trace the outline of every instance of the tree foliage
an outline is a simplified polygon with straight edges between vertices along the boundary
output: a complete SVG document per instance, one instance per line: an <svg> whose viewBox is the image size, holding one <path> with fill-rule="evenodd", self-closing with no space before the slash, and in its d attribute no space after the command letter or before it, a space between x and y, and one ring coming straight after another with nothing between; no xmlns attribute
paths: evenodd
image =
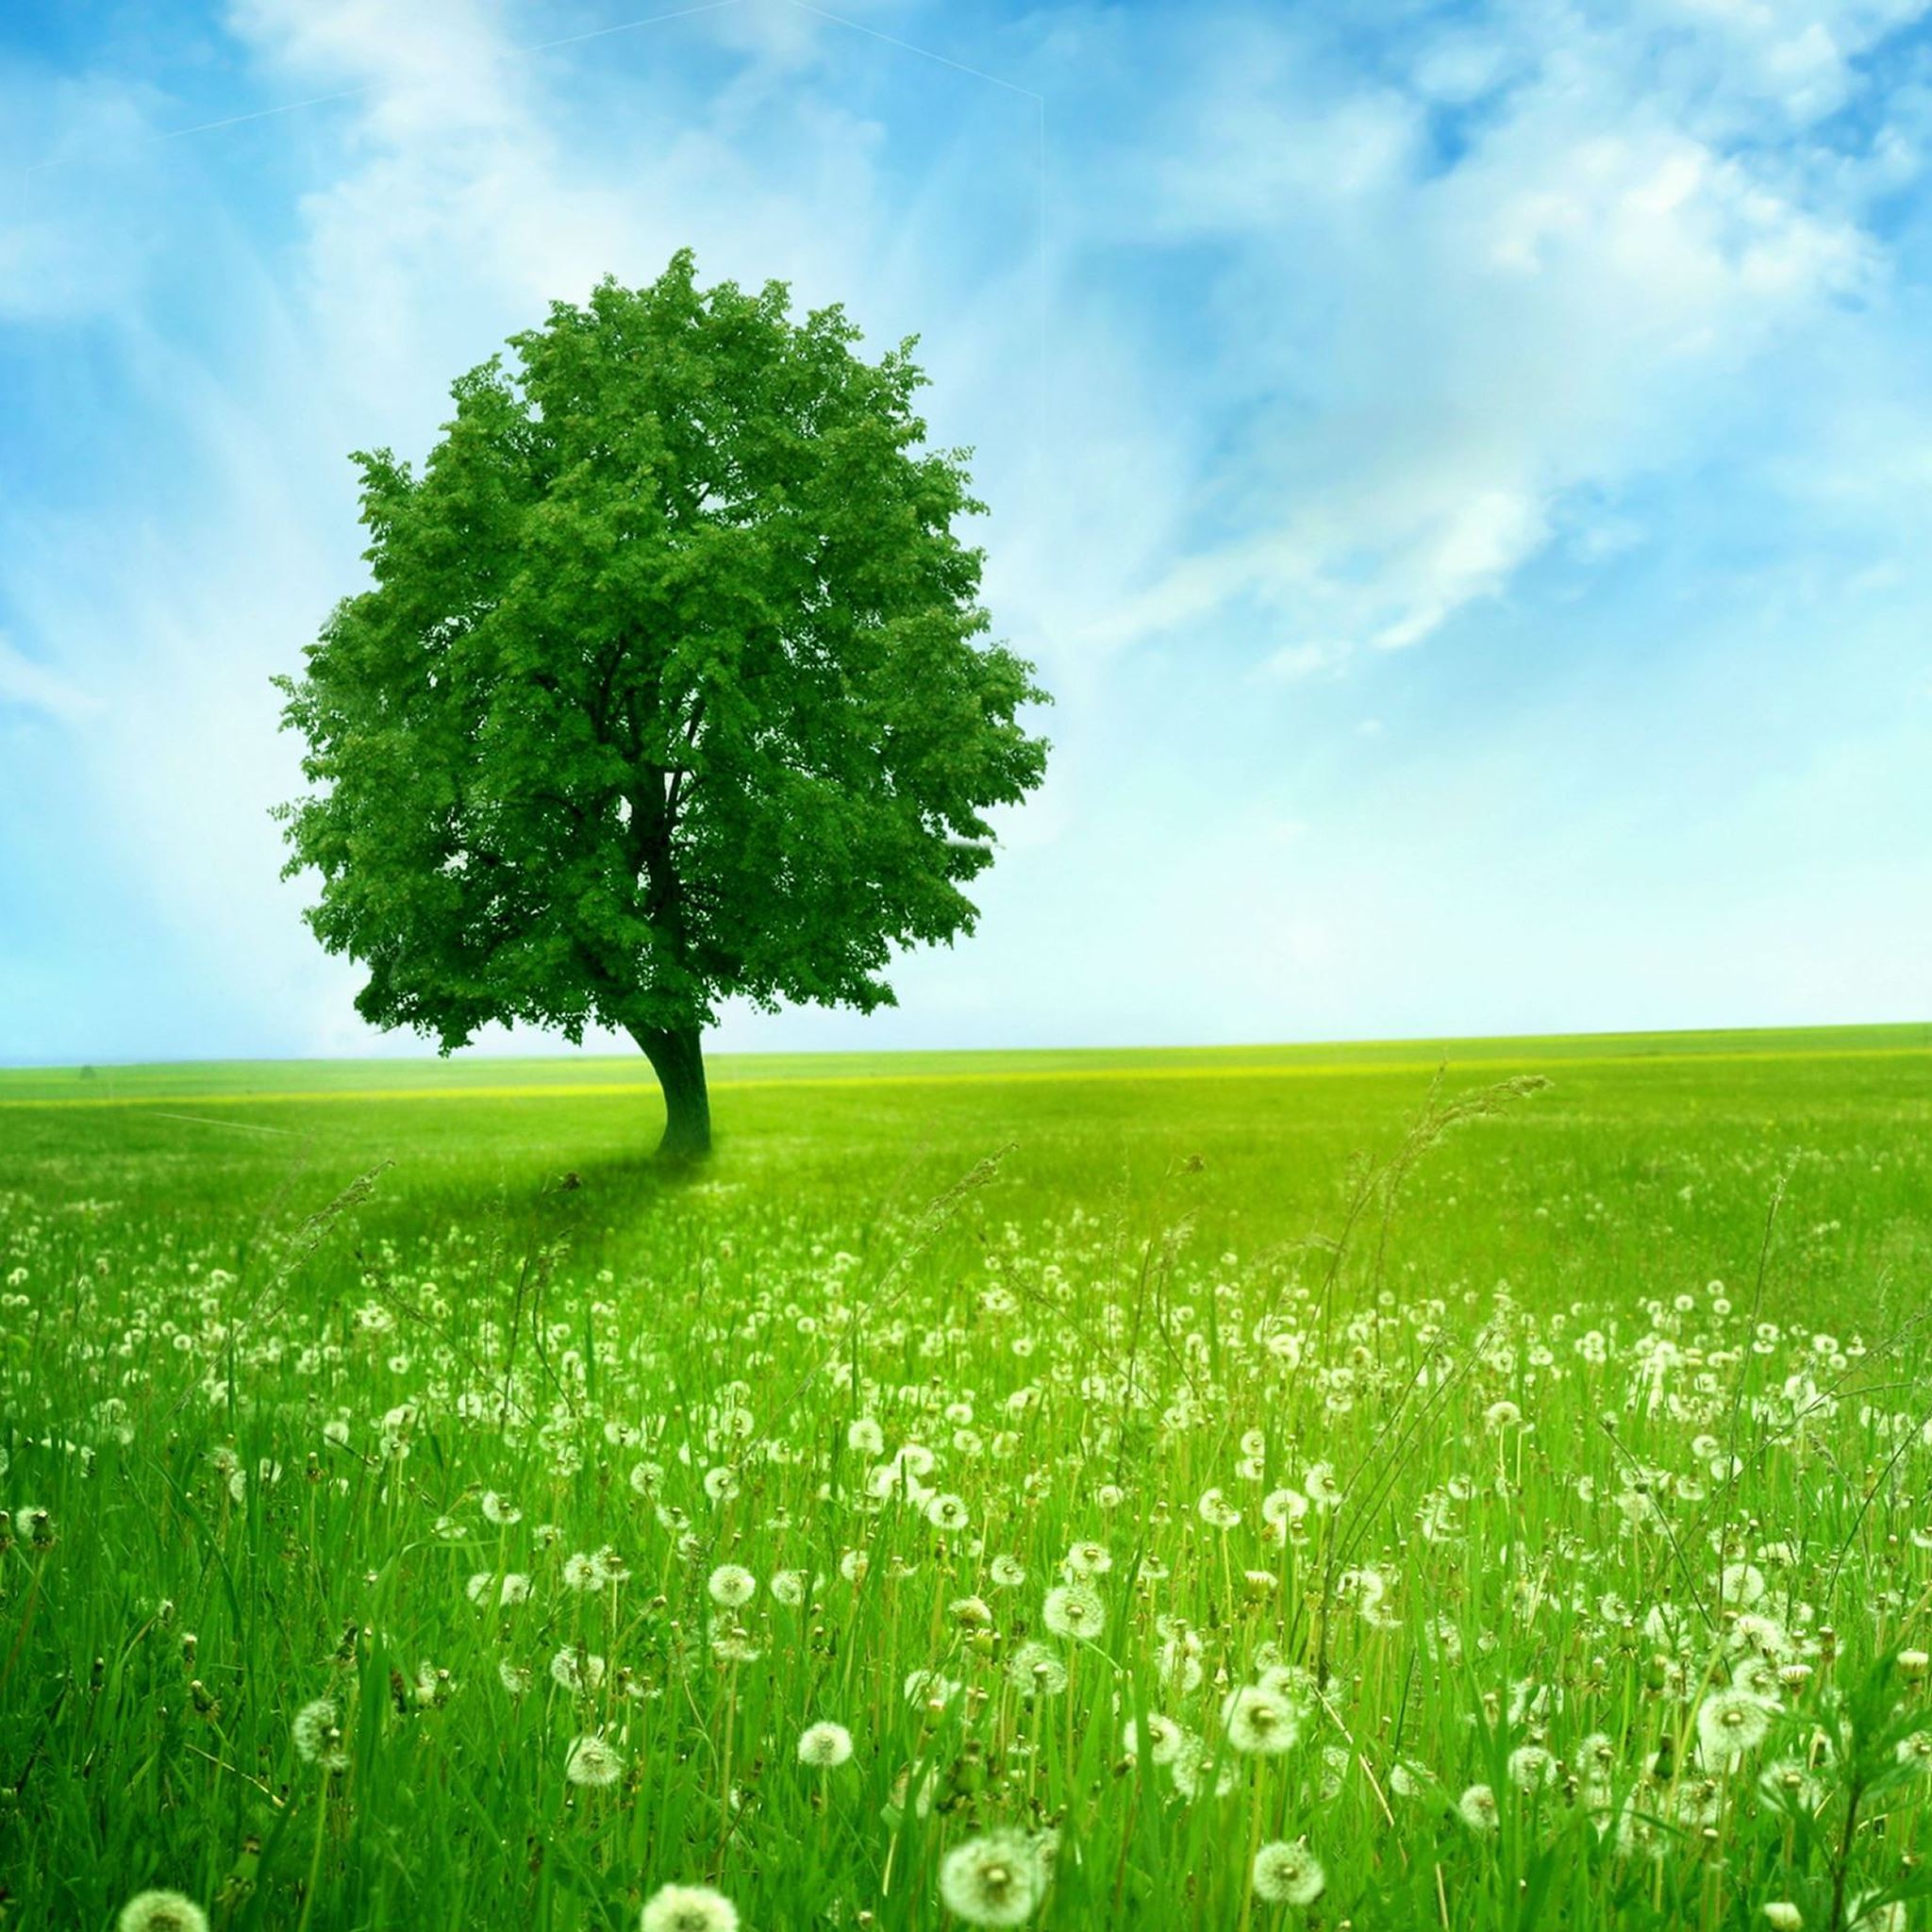
<svg viewBox="0 0 1932 1932"><path fill-rule="evenodd" d="M976 912L963 889L992 858L989 808L1020 800L1041 777L1046 746L1019 719L1040 691L1028 664L991 641L977 596L983 555L954 533L955 521L977 510L960 450L925 451L910 339L872 365L853 353L858 332L836 305L792 321L786 286L696 288L688 250L651 286L631 291L607 280L582 308L567 304L454 385L455 415L419 475L386 450L357 454L374 586L338 606L286 692L285 723L305 737L310 795L282 808L292 874L313 867L323 888L308 920L324 945L368 966L358 1008L370 1021L428 1031L447 1052L489 1021L538 1023L576 1038L593 1022L640 1037L701 1030L724 997L875 1008L893 999L883 974L893 947L971 931Z"/></svg>

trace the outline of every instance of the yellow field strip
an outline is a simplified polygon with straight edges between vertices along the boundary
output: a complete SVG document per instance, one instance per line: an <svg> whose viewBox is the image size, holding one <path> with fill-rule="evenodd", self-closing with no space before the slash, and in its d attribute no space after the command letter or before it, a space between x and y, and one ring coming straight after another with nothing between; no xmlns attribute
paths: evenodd
<svg viewBox="0 0 1932 1932"><path fill-rule="evenodd" d="M1491 1072L1503 1078L1507 1071L1829 1060L1932 1058L1932 1047L1908 1046L1867 1048L1804 1048L1662 1053L1599 1054L1541 1060L1496 1058L1460 1063L1445 1059L1324 1064L980 1070L950 1073L824 1074L713 1079L712 1091L739 1091L806 1088L939 1086L1068 1082L1269 1079L1429 1074L1444 1067L1471 1079ZM131 1108L180 1105L542 1099L658 1094L655 1079L509 1085L166 1093L98 1097L0 1097L0 1108Z"/></svg>

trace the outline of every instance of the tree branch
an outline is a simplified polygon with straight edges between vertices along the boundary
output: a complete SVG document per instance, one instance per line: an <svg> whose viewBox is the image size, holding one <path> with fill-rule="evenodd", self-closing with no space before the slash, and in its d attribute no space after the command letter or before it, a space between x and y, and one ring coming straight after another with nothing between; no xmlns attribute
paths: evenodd
<svg viewBox="0 0 1932 1932"><path fill-rule="evenodd" d="M684 790L684 780L694 774L690 766L679 766L673 771L671 783L664 797L667 821L675 821L676 809ZM693 748L706 708L706 696L701 692L694 702L691 718L683 734L683 742L687 749Z"/></svg>

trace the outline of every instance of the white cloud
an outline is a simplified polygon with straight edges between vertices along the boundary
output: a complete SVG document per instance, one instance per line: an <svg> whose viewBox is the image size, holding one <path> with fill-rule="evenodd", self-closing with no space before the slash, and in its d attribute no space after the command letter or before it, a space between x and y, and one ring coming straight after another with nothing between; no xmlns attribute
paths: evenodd
<svg viewBox="0 0 1932 1932"><path fill-rule="evenodd" d="M10 705L32 710L62 724L77 724L97 716L102 708L100 699L70 678L21 653L4 634L0 634L0 709Z"/></svg>
<svg viewBox="0 0 1932 1932"><path fill-rule="evenodd" d="M1284 681L1294 681L1314 676L1323 671L1334 669L1347 654L1346 647L1328 642L1311 641L1286 645L1274 652L1262 662L1261 675Z"/></svg>
<svg viewBox="0 0 1932 1932"><path fill-rule="evenodd" d="M29 75L0 64L0 170L10 178L0 212L0 324L62 325L113 311L136 298L164 219L150 183L129 178L127 163L151 141L152 96L142 88L106 78Z"/></svg>
<svg viewBox="0 0 1932 1932"><path fill-rule="evenodd" d="M1417 643L1508 583L1563 527L1576 491L1612 498L1624 484L1705 448L1728 411L1761 408L1764 365L1833 325L1840 303L1874 291L1882 260L1841 186L1828 192L1778 157L1726 148L1712 125L1706 72L1673 91L1644 32L1595 30L1576 12L1520 11L1509 46L1453 36L1417 59L1435 91L1463 100L1496 83L1447 163L1432 151L1421 94L1339 75L1296 29L1247 27L1167 103L1144 194L1126 197L1158 237L1220 248L1207 274L1222 406L1245 416L1249 431L1222 491L1235 534L1189 547L1096 627L1108 644L1170 632L1246 600L1272 613L1279 664L1299 665L1338 638L1389 648ZM1726 124L1763 102L1732 83Z"/></svg>

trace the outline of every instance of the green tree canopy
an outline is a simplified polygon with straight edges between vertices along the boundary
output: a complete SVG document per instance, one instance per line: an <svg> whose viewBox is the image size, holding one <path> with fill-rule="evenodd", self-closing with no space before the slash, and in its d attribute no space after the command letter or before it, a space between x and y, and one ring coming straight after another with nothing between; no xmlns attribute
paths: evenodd
<svg viewBox="0 0 1932 1932"><path fill-rule="evenodd" d="M992 859L989 807L1019 801L1042 776L1046 743L1022 727L1021 708L1042 698L1027 663L992 641L977 596L984 552L959 541L954 521L976 510L960 450L924 451L911 339L872 365L853 353L858 332L837 305L791 320L787 287L697 289L689 250L647 289L601 284L585 307L554 304L548 322L455 383L456 414L418 475L386 450L357 454L374 587L339 604L285 693L284 724L304 735L310 795L278 808L291 851L285 876L314 868L323 888L307 919L325 947L368 966L358 1009L375 1024L416 1027L453 1050L489 1021L555 1026L575 1042L592 1023L628 1032L649 1057L666 1091L666 1151L703 1152L710 1136L700 1038L724 997L875 1008L894 998L883 975L892 948L971 931L976 911L962 889Z"/></svg>

